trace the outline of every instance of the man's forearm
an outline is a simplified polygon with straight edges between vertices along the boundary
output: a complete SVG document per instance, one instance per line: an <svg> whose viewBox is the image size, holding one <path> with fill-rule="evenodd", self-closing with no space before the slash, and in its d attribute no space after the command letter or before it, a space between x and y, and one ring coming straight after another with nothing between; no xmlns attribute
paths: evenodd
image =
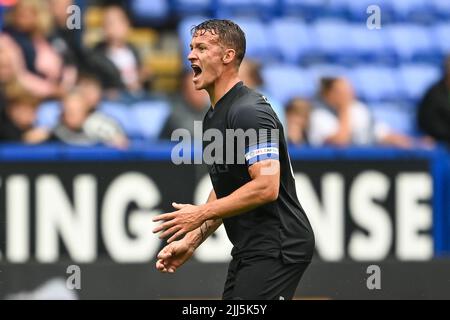
<svg viewBox="0 0 450 320"><path fill-rule="evenodd" d="M272 169L273 164L277 166L276 170L274 170L275 174L262 175L250 181L229 195L225 197L209 202L203 206L205 220L214 219L221 219L231 217L246 212L272 201L274 201L278 198L279 180L279 162L267 162L264 164L260 164L256 171L267 169ZM258 166L258 164L254 164L253 166Z"/></svg>
<svg viewBox="0 0 450 320"><path fill-rule="evenodd" d="M199 247L211 234L213 234L222 223L221 219L212 220L208 220L203 223L200 227L190 232L186 236L187 238L195 248ZM218 199L213 189L208 198L206 203L209 203Z"/></svg>
<svg viewBox="0 0 450 320"><path fill-rule="evenodd" d="M253 187L254 182L250 181L245 185L240 188L228 196L214 201L205 205L205 209L207 213L207 217L210 219L220 219L229 217L243 213L251 210L265 203L261 198L260 200L257 190L259 189Z"/></svg>
<svg viewBox="0 0 450 320"><path fill-rule="evenodd" d="M222 223L222 219L218 219L214 220L208 220L203 223L200 227L191 232L187 233L186 237L193 247L196 248L200 246L211 234L213 234Z"/></svg>

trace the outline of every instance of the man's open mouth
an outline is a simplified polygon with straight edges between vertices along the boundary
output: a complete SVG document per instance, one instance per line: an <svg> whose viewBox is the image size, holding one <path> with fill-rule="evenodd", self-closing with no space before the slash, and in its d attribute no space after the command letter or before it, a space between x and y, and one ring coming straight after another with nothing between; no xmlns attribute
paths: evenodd
<svg viewBox="0 0 450 320"><path fill-rule="evenodd" d="M194 77L196 77L202 73L202 69L199 66L192 64L191 67L192 68L194 73Z"/></svg>

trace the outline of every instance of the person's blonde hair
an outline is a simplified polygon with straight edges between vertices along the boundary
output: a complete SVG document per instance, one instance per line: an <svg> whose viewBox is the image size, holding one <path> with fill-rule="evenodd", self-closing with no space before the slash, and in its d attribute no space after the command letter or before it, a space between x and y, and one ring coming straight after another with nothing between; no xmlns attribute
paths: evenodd
<svg viewBox="0 0 450 320"><path fill-rule="evenodd" d="M32 32L36 34L47 35L51 32L53 25L53 20L50 11L48 0L19 0L12 10L7 14L6 18L6 22L10 25L14 25L14 18L16 11L19 6L27 6L32 8L36 12L37 18L37 28Z"/></svg>
<svg viewBox="0 0 450 320"><path fill-rule="evenodd" d="M33 95L21 85L17 82L12 82L4 86L4 93L7 106L11 106L16 104L23 103L31 106L37 108L41 101L40 99Z"/></svg>

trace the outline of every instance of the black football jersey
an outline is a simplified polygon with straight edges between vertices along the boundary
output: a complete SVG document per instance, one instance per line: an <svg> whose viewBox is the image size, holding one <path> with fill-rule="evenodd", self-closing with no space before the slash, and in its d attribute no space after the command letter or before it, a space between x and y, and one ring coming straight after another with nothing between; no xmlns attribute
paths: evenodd
<svg viewBox="0 0 450 320"><path fill-rule="evenodd" d="M235 258L242 258L258 255L276 257L280 257L287 263L307 262L311 260L314 248L314 234L307 217L297 197L294 178L282 125L265 97L239 82L220 99L215 106L210 108L205 116L203 123L203 153L204 159L207 164L214 190L218 198L227 196L251 180L248 169L254 163L268 159L280 160L280 175L279 196L276 200L244 213L222 219L228 236L233 245L231 254ZM235 137L238 132L258 133L248 134L244 139ZM219 131L224 139L212 139Z"/></svg>

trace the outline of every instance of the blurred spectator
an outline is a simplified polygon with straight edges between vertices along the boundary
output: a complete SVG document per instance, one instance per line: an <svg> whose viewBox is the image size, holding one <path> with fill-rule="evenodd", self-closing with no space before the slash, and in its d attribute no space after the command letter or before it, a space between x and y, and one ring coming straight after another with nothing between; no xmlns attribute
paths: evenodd
<svg viewBox="0 0 450 320"><path fill-rule="evenodd" d="M196 90L192 81L192 71L190 70L184 72L181 77L180 84L180 90L181 94L175 96L172 101L172 112L165 125L160 136L163 139L170 139L173 131L179 128L183 128L189 130L192 137L194 134L194 121L202 121L209 106L209 97L205 90Z"/></svg>
<svg viewBox="0 0 450 320"><path fill-rule="evenodd" d="M30 72L26 69L24 60L20 49L12 38L5 34L0 34L0 90L11 85L19 84L34 96L45 98L55 95L58 91L58 86Z"/></svg>
<svg viewBox="0 0 450 320"><path fill-rule="evenodd" d="M14 59L17 59L16 64L18 71L23 73L27 71L31 74L26 74L30 81L32 81L33 91L37 91L41 97L49 97L60 96L64 90L70 89L73 85L76 79L76 67L64 64L63 58L52 46L49 36L52 28L52 20L49 11L48 2L43 0L20 0L7 16L7 25L4 31L14 40L13 44L9 39L10 48L14 53ZM17 46L20 50L16 50Z"/></svg>
<svg viewBox="0 0 450 320"><path fill-rule="evenodd" d="M366 105L356 99L353 87L345 78L322 78L321 82L320 95L318 100L314 103L311 115L309 135L309 142L316 146L325 144L341 146L354 145L366 145L374 143L386 144L406 148L411 147L413 143L412 139L404 135L395 133L386 125L381 123L374 123L371 115Z"/></svg>
<svg viewBox="0 0 450 320"><path fill-rule="evenodd" d="M49 0L53 23L53 27L50 38L53 46L65 60L66 64L76 65L78 69L85 69L85 55L81 43L81 29L69 29L67 26L68 15L67 10L70 6L74 4L74 0Z"/></svg>
<svg viewBox="0 0 450 320"><path fill-rule="evenodd" d="M14 87L10 86L5 93L5 106L0 111L0 141L19 142L24 142L33 143L35 139L36 132L33 127L36 117L36 110L39 103L39 100L29 94L22 88L18 86Z"/></svg>
<svg viewBox="0 0 450 320"><path fill-rule="evenodd" d="M101 102L102 96L102 89L100 81L94 75L88 74L81 74L77 82L77 86L86 103L88 108L93 109L97 108Z"/></svg>
<svg viewBox="0 0 450 320"><path fill-rule="evenodd" d="M124 91L125 96L121 96L115 92L117 97L110 93L107 97L114 99L141 98L144 94L144 80L148 78L150 74L146 70L142 65L140 59L137 49L127 41L130 30L130 22L124 9L116 5L111 5L105 8L103 25L105 40L96 45L95 51L101 54L112 63L116 70L120 80L119 86L114 88L117 84L112 85L107 87Z"/></svg>
<svg viewBox="0 0 450 320"><path fill-rule="evenodd" d="M441 80L434 84L425 94L418 108L418 122L421 129L435 139L450 144L450 56L445 60L444 75Z"/></svg>
<svg viewBox="0 0 450 320"><path fill-rule="evenodd" d="M75 87L83 97L88 107L92 110L99 107L102 101L102 90L100 81L94 75L86 73L80 74ZM48 100L39 105L36 125L40 128L50 131L57 125L59 116L63 108L61 99L56 100Z"/></svg>
<svg viewBox="0 0 450 320"><path fill-rule="evenodd" d="M299 98L292 98L288 103L285 110L287 127L286 126L287 135L287 139L288 143L299 146L300 145L308 143L307 138L307 132L309 124L310 111L311 107L309 102L303 99Z"/></svg>
<svg viewBox="0 0 450 320"><path fill-rule="evenodd" d="M89 146L94 144L101 143L122 149L127 147L128 143L127 139L120 125L113 119L95 110L95 108L90 107L87 100L80 91L76 90L66 95L63 101L63 109L60 122L49 136L50 140L57 140L68 144Z"/></svg>
<svg viewBox="0 0 450 320"><path fill-rule="evenodd" d="M245 58L242 62L239 69L239 75L242 80L246 86L253 89L258 91L265 96L268 100L283 126L286 127L285 118L285 111L280 103L265 93L264 87L264 83L263 78L261 72L261 64L251 59Z"/></svg>

